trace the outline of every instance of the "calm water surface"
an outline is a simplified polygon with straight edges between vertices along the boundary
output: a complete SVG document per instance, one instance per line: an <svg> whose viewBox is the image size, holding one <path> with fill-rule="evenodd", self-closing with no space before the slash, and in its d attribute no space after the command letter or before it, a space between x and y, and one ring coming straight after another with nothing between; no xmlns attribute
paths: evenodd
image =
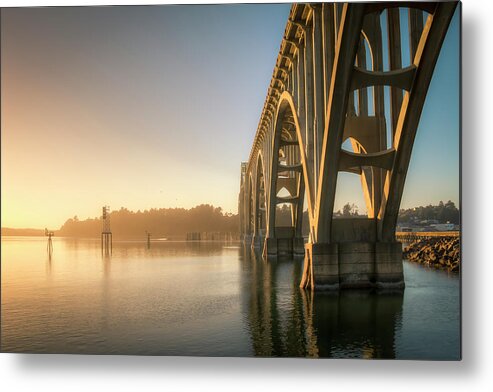
<svg viewBox="0 0 493 392"><path fill-rule="evenodd" d="M46 238L26 237L1 237L1 351L8 352L228 356L286 356L352 358L453 359L460 358L460 292L459 275L430 269L404 262L406 288L403 293L342 292L338 294L306 293L298 288L302 267L302 259L265 262L236 243L152 242L149 250L145 242L115 242L112 256L102 256L99 240L54 238L54 255L49 259L46 250Z"/></svg>

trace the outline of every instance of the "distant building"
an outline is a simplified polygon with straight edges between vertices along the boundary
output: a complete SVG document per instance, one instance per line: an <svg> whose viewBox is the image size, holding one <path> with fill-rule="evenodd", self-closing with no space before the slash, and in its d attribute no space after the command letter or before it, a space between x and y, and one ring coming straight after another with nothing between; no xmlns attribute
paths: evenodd
<svg viewBox="0 0 493 392"><path fill-rule="evenodd" d="M452 223L444 223L440 224L436 224L430 225L437 231L454 231L456 225L455 225Z"/></svg>

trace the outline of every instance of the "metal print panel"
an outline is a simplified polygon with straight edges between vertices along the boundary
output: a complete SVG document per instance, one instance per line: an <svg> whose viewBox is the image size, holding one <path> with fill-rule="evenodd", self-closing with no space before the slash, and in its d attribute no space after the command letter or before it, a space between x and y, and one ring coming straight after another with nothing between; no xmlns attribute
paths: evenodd
<svg viewBox="0 0 493 392"><path fill-rule="evenodd" d="M235 356L443 360L461 360L460 291L460 4L456 2L347 3L19 8L1 9L2 176L1 352L203 356Z"/></svg>

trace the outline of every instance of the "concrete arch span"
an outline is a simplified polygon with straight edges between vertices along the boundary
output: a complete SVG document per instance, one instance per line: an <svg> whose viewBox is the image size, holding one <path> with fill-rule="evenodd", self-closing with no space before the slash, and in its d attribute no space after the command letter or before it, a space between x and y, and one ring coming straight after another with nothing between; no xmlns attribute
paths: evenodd
<svg viewBox="0 0 493 392"><path fill-rule="evenodd" d="M268 213L266 238L264 245L264 256L290 255L295 254L304 255L304 243L302 231L304 201L306 192L307 199L310 200L309 173L307 169L305 152L299 120L293 98L289 92L284 91L279 98L274 123L270 167L270 182L266 184L269 188ZM286 222L286 215L282 220L281 214L285 215L289 207L290 222ZM311 215L310 207L312 202L308 201L309 220ZM284 209L278 209L279 205L283 205ZM286 190L286 194L282 195L282 190Z"/></svg>
<svg viewBox="0 0 493 392"><path fill-rule="evenodd" d="M257 155L256 164L254 171L254 182L255 180L254 189L254 219L252 243L252 247L257 250L262 249L267 229L266 221L267 221L266 195L265 174L265 168L262 150L259 150Z"/></svg>
<svg viewBox="0 0 493 392"><path fill-rule="evenodd" d="M264 222L251 218L251 210L260 210L261 193L250 189L262 189L258 184L260 161L262 165L266 206L266 237L263 249L266 256L302 252L303 241L299 229L305 198L308 209L309 239L304 248L305 262L302 287L312 289L388 286L403 287L402 248L395 238L395 227L415 135L428 88L444 37L457 4L452 2L426 3L401 3L408 7L409 23L402 24L395 3L293 4L282 42L248 162L242 164L242 179L239 199L243 231L247 236ZM360 175L369 214L367 219L334 219L334 204L338 174L343 170ZM289 227L282 227L276 223L277 208L279 204L289 205L291 216ZM401 37L402 32L409 34L411 66L403 67ZM343 150L342 144L349 137L354 151ZM384 70L384 50L390 65ZM390 88L390 98L383 95L384 88ZM428 12L427 21L423 23L424 11ZM385 9L386 20L380 16Z"/></svg>

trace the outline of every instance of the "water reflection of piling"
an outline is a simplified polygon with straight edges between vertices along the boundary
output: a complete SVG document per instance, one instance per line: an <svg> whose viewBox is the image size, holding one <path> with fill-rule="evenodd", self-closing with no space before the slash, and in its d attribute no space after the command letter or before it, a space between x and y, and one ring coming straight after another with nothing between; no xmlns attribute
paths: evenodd
<svg viewBox="0 0 493 392"><path fill-rule="evenodd" d="M250 289L248 297L248 322L252 339L253 349L256 356L293 356L300 357L307 356L305 337L305 330L303 314L303 306L300 296L293 296L293 292L299 293L297 281L290 272L299 275L301 271L301 262L280 258L274 261L267 262L263 259L261 253L256 251L249 246L243 246L244 269L250 270L251 281L246 283ZM284 286L284 278L291 279L290 288L280 290L279 286Z"/></svg>
<svg viewBox="0 0 493 392"><path fill-rule="evenodd" d="M252 340L252 347L256 356L330 357L335 358L395 358L395 342L396 332L401 324L402 314L403 292L378 292L366 290L342 292L312 292L299 289L298 284L302 271L302 260L290 259L265 262L259 254L250 251L250 247L242 247L242 269L247 272L248 279L243 283L248 289L245 312L248 316L248 325Z"/></svg>
<svg viewBox="0 0 493 392"><path fill-rule="evenodd" d="M53 250L52 237L54 236L54 232L53 231L49 231L46 227L45 230L45 236L48 236L47 251L50 259L53 252Z"/></svg>
<svg viewBox="0 0 493 392"><path fill-rule="evenodd" d="M102 219L103 225L101 236L101 245L102 253L108 254L112 254L112 234L110 226L110 218L109 214L110 206L104 206L103 209Z"/></svg>
<svg viewBox="0 0 493 392"><path fill-rule="evenodd" d="M316 339L318 350L318 356L322 357L343 358L385 358L390 359L395 358L395 330L401 324L403 295L402 291L383 293L376 293L368 291L349 291L347 292L326 292L314 293L307 303L307 314L313 326L314 339Z"/></svg>
<svg viewBox="0 0 493 392"><path fill-rule="evenodd" d="M109 253L104 253L102 259L103 261L104 277L107 278L110 276L111 268L111 258Z"/></svg>
<svg viewBox="0 0 493 392"><path fill-rule="evenodd" d="M147 249L151 249L150 248L151 240L150 242L151 233L150 233L146 231L147 239Z"/></svg>

